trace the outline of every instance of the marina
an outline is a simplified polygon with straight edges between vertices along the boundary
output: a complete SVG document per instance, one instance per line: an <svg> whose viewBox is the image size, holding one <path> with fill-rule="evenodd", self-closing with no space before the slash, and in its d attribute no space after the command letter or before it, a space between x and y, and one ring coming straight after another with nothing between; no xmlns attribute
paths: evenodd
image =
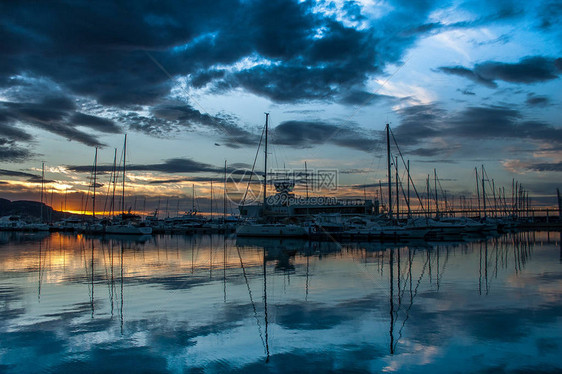
<svg viewBox="0 0 562 374"><path fill-rule="evenodd" d="M560 1L453 1L361 0L77 1L2 1L0 10L0 374L55 373L246 373L501 373L562 373L562 160L562 7Z"/></svg>

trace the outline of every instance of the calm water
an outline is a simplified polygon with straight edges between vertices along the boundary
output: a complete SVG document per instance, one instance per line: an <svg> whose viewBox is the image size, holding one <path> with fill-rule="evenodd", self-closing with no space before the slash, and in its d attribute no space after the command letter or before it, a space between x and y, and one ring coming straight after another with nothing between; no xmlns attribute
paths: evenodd
<svg viewBox="0 0 562 374"><path fill-rule="evenodd" d="M0 233L0 372L88 372L111 371L134 372L317 372L340 371L363 372L393 371L408 372L508 372L525 370L559 373L562 369L562 250L559 233L521 233L468 242L407 245L312 243L294 240L239 240L217 236L159 236L132 241L120 238L96 238L59 234L43 235Z"/></svg>

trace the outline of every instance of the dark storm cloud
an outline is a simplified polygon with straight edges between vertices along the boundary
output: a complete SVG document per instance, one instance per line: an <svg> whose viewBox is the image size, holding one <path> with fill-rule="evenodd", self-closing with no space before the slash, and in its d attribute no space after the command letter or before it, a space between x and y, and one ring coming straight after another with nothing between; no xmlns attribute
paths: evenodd
<svg viewBox="0 0 562 374"><path fill-rule="evenodd" d="M227 146L234 148L238 148L242 145L256 145L260 138L255 134L241 127L238 118L223 113L213 116L202 112L185 103L171 102L173 103L163 103L151 108L152 115L156 118L167 121L171 126L192 128L199 125L213 130L219 134L223 143Z"/></svg>
<svg viewBox="0 0 562 374"><path fill-rule="evenodd" d="M259 136L242 127L239 123L239 119L234 116L222 113L214 116L196 109L189 104L175 101L170 101L157 104L150 109L151 117L138 115L137 113L131 112L118 116L118 121L128 124L129 128L150 135L164 137L168 137L172 134L186 129L191 130L198 128L209 129L218 134L221 138L221 143L232 148L238 148L244 145L255 145L259 140Z"/></svg>
<svg viewBox="0 0 562 374"><path fill-rule="evenodd" d="M297 148L308 148L322 144L332 144L340 146L368 152L374 148L380 143L380 139L375 139L372 134L368 133L362 129L350 126L332 124L319 121L285 121L273 129L271 133L271 139L274 144L285 145Z"/></svg>
<svg viewBox="0 0 562 374"><path fill-rule="evenodd" d="M416 2L391 1L387 12L371 23L362 13L358 3L346 2L338 13L318 11L318 7L335 5L310 1L282 0L230 1L226 0L181 2L166 0L155 3L144 1L117 3L102 0L97 2L77 1L71 3L3 2L0 6L0 88L16 84L24 85L33 79L58 89L61 97L84 98L115 110L112 120L78 112L73 103L36 107L45 101L45 92L29 90L9 108L10 118L88 145L102 145L96 137L75 128L79 126L105 133L117 133L121 131L117 123L152 136L168 136L179 131L208 128L221 136L219 144L234 148L255 145L260 136L242 126L239 119L225 114L211 115L201 108L167 101L178 78L185 79L188 87L205 88L212 93L223 93L241 89L277 102L288 103L313 100L351 104L363 104L390 98L367 91L365 85L369 78L383 73L387 65L399 63L407 50L423 35L444 28L464 28L521 16L521 10L510 2L490 3L474 14L483 14L476 20L448 25L428 21L429 17L442 3L433 0ZM443 67L441 71L464 76L493 88L496 80L531 82L553 79L560 70L560 61L542 57L530 57L517 64L487 62L470 69L463 67ZM364 150L371 148L371 137L349 135L345 136L333 144ZM26 141L26 133L15 134L11 122L4 122L0 112L0 131L12 131L11 140ZM151 107L148 115L139 111L140 104ZM360 21L363 27L349 26ZM296 146L304 145L296 139Z"/></svg>
<svg viewBox="0 0 562 374"><path fill-rule="evenodd" d="M14 125L23 124L56 134L71 140L77 141L90 146L104 146L95 136L76 129L75 126L84 126L104 133L117 133L121 131L111 120L74 111L76 107L74 101L68 97L60 96L43 96L39 102L0 102L0 134L13 141L28 142L32 140L32 136Z"/></svg>
<svg viewBox="0 0 562 374"><path fill-rule="evenodd" d="M0 169L0 174L1 176L20 177L34 179L41 178L40 176L33 174L25 172L15 171L3 169Z"/></svg>
<svg viewBox="0 0 562 374"><path fill-rule="evenodd" d="M539 171L547 171L562 172L562 162L557 162L559 163L540 163L532 164L528 166L527 167L528 170Z"/></svg>
<svg viewBox="0 0 562 374"><path fill-rule="evenodd" d="M434 105L420 105L408 107L399 111L401 119L401 124L392 130L399 144L408 145L418 144L427 138L435 137L439 135L443 120L446 118L447 112Z"/></svg>
<svg viewBox="0 0 562 374"><path fill-rule="evenodd" d="M502 139L527 139L545 142L549 144L562 142L562 129L543 122L533 121L521 121L522 115L518 110L500 106L494 106L490 107L470 107L451 117L449 128L445 130L447 135L458 136L477 139L485 139L489 138Z"/></svg>
<svg viewBox="0 0 562 374"><path fill-rule="evenodd" d="M399 31L400 35L414 36L418 37L445 31L458 30L481 27L485 25L512 22L517 19L525 16L525 9L519 5L511 1L504 1L500 2L465 2L459 5L459 9L479 16L473 19L449 23L443 23L438 21L406 25ZM413 12L416 6L422 9L429 7L445 7L444 3L432 2L416 2L417 5L408 4ZM507 36L501 36L495 40L487 43L505 43ZM393 5L399 7L401 6L400 1L396 1Z"/></svg>
<svg viewBox="0 0 562 374"><path fill-rule="evenodd" d="M187 182L209 182L214 181L212 182L222 181L222 180L218 178L206 177L191 177L187 178L186 176L186 178L164 179L149 181L148 184L154 184L158 185L163 184L171 184Z"/></svg>
<svg viewBox="0 0 562 374"><path fill-rule="evenodd" d="M367 79L367 74L381 71L375 49L377 41L369 30L361 31L345 26L331 19L323 19L307 10L308 3L297 4L290 2L274 1L257 7L262 20L252 36L259 55L269 59L280 60L281 64L263 64L237 72L229 73L216 84L217 89L222 90L240 87L261 96L265 96L277 102L291 102L315 99L320 100L331 100L346 93L356 85L360 85ZM322 37L314 37L320 28L322 32Z"/></svg>
<svg viewBox="0 0 562 374"><path fill-rule="evenodd" d="M545 30L554 29L559 28L562 17L562 4L557 0L553 0L544 2L538 6L538 21L540 22L539 27Z"/></svg>
<svg viewBox="0 0 562 374"><path fill-rule="evenodd" d="M529 84L557 79L562 71L562 58L552 58L540 56L530 56L521 59L518 63L506 63L490 61L475 65L473 70L462 66L446 67L441 67L437 69L447 74L456 75L467 78L479 84L492 88L497 88L496 80L500 80L512 83L518 83Z"/></svg>
<svg viewBox="0 0 562 374"><path fill-rule="evenodd" d="M250 2L219 0L212 3L201 1L179 2L162 0L157 6L147 2L133 2L129 5L105 1L95 2L51 3L5 2L0 7L3 20L0 24L2 43L0 66L0 83L25 72L28 76L44 77L59 85L65 93L94 98L100 104L118 106L156 104L169 93L172 83L170 77L187 76L195 88L210 85L214 90L221 91L240 87L277 101L292 102L310 99L330 100L351 99L353 90L360 89L370 74L380 72L386 64L398 61L409 46L413 45L418 36L404 34L399 31L420 26L435 7L435 2L395 3L390 13L373 25L363 29L347 26L336 18L314 10L318 3L276 0ZM343 7L343 16L347 21L362 22L366 20L357 4L350 2ZM254 59L258 65L233 70L228 67L246 58Z"/></svg>
<svg viewBox="0 0 562 374"><path fill-rule="evenodd" d="M391 101L396 99L390 96L371 93L363 90L352 90L341 97L341 102L345 104L358 105L365 105L385 99Z"/></svg>
<svg viewBox="0 0 562 374"><path fill-rule="evenodd" d="M171 136L173 133L178 131L178 125L176 123L151 116L147 116L141 115L135 112L126 112L118 115L115 120L120 123L126 124L129 129L156 137L164 137Z"/></svg>
<svg viewBox="0 0 562 374"><path fill-rule="evenodd" d="M470 79L476 83L481 84L490 88L496 88L497 84L491 80L483 77L479 75L474 71L464 67L460 66L455 66L453 67L440 67L438 70L451 75L455 75Z"/></svg>
<svg viewBox="0 0 562 374"><path fill-rule="evenodd" d="M14 141L8 140L0 137L0 161L5 162L19 162L27 159L31 157L33 153L29 149L20 147L16 145Z"/></svg>
<svg viewBox="0 0 562 374"><path fill-rule="evenodd" d="M457 91L464 95L472 96L476 95L476 94L468 89L460 90L462 89L457 89Z"/></svg>
<svg viewBox="0 0 562 374"><path fill-rule="evenodd" d="M216 167L209 164L199 162L186 158L172 158L174 159L169 159L162 163L156 164L134 165L127 165L127 171L150 171L170 173L186 173L209 172L223 172L225 168ZM79 172L91 172L93 166L89 165L85 165L83 166L67 166L68 170ZM98 172L110 172L114 169L112 165L102 165L97 167Z"/></svg>
<svg viewBox="0 0 562 374"><path fill-rule="evenodd" d="M169 89L168 79L145 54L145 50L160 51L189 42L194 37L219 23L231 14L228 10L236 8L236 3L227 1L178 3L173 1L161 2L156 6L146 3L117 4L109 1L101 1L96 4L84 1L68 4L24 3L3 3L1 11L5 20L1 29L3 44L9 46L2 52L7 58L0 65L0 72L12 76L23 70L35 75L49 77L77 94L95 97L100 103L108 105L119 105L127 103L149 104L167 93Z"/></svg>
<svg viewBox="0 0 562 374"><path fill-rule="evenodd" d="M544 96L537 96L533 94L528 94L526 101L526 104L530 106L544 107L546 106L550 103L550 99L548 97Z"/></svg>
<svg viewBox="0 0 562 374"><path fill-rule="evenodd" d="M69 122L76 125L88 127L95 130L102 132L109 133L121 133L121 128L116 125L113 121L108 119L82 113L76 112L70 117Z"/></svg>
<svg viewBox="0 0 562 374"><path fill-rule="evenodd" d="M224 181L223 176L217 177L190 177L182 178L168 179L154 180L147 183L152 184L158 185L163 184L171 184L189 182L187 183L196 182L214 182L221 186L216 188L221 188ZM240 176L242 177L240 179L236 178L236 182L250 182L253 184L258 184L262 185L264 183L262 181L257 179L255 175L259 176L264 174L261 172L255 172L251 179L250 174L247 170L244 174L244 171L230 170L229 169L228 173L230 177L227 183L231 183L231 179L233 175Z"/></svg>
<svg viewBox="0 0 562 374"><path fill-rule="evenodd" d="M420 156L425 157L431 157L436 156L443 153L443 150L440 148L415 148L417 149L409 150L408 154Z"/></svg>
<svg viewBox="0 0 562 374"><path fill-rule="evenodd" d="M0 117L0 136L1 136L14 141L30 141L33 139L31 135L20 129L6 123L2 123L2 119Z"/></svg>
<svg viewBox="0 0 562 374"><path fill-rule="evenodd" d="M23 178L27 178L25 179L27 182L34 183L49 183L54 182L53 180L49 180L43 179L40 175L36 175L31 173L16 171L8 170L4 169L0 169L0 176L5 176Z"/></svg>
<svg viewBox="0 0 562 374"><path fill-rule="evenodd" d="M470 107L458 112L448 112L442 109L436 104L414 106L403 109L398 113L401 118L401 124L392 130L399 145L407 147L406 152L420 156L429 157L452 152L458 149L453 144L460 139L471 140L499 140L503 139L514 140L531 140L548 144L562 144L562 129L551 124L537 121L525 121L521 112L513 107L498 106L476 107ZM441 138L449 140L449 146L427 147L427 142Z"/></svg>

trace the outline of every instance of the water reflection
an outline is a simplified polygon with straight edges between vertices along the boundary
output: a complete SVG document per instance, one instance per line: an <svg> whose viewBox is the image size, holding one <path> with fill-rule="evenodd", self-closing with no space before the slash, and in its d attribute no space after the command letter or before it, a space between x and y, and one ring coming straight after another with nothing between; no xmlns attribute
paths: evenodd
<svg viewBox="0 0 562 374"><path fill-rule="evenodd" d="M562 275L560 268L562 245L559 233L516 233L492 238L453 243L347 243L238 239L220 236L158 236L142 238L0 233L0 368L1 372L111 370L177 372L201 370L211 372L236 371L332 371L336 370L367 371L446 371L452 364L460 371L504 370L561 369L559 362L562 303L561 299ZM36 356L38 365L29 361Z"/></svg>

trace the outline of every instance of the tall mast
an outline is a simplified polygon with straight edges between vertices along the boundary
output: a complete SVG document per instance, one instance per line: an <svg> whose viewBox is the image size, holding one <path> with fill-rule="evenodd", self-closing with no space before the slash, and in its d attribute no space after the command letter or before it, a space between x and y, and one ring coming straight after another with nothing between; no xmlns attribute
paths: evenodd
<svg viewBox="0 0 562 374"><path fill-rule="evenodd" d="M435 198L435 202L436 214L436 218L439 214L438 195L437 184L437 177L436 170L434 167L434 180Z"/></svg>
<svg viewBox="0 0 562 374"><path fill-rule="evenodd" d="M481 209L480 208L480 196L478 171L477 167L475 167L475 171L476 187L477 196L478 206L478 217L480 218Z"/></svg>
<svg viewBox="0 0 562 374"><path fill-rule="evenodd" d="M379 209L381 205L383 200L382 183L381 179L380 181L379 179Z"/></svg>
<svg viewBox="0 0 562 374"><path fill-rule="evenodd" d="M388 198L389 214L389 218L392 219L392 183L391 166L390 143L390 130L388 122L386 125L386 131L387 153L387 163L388 185Z"/></svg>
<svg viewBox="0 0 562 374"><path fill-rule="evenodd" d="M531 216L530 215L530 204L529 191L526 191L526 205L527 217Z"/></svg>
<svg viewBox="0 0 562 374"><path fill-rule="evenodd" d="M308 179L307 163L305 160L305 178L306 194L307 202L309 197Z"/></svg>
<svg viewBox="0 0 562 374"><path fill-rule="evenodd" d="M98 148L96 145L95 150L94 164L93 179L93 194L92 215L92 221L95 221L95 208L96 194L97 174L97 160Z"/></svg>
<svg viewBox="0 0 562 374"><path fill-rule="evenodd" d="M486 205L485 186L485 178L484 171L484 167L482 164L482 194L483 206L483 210L484 218L486 218Z"/></svg>
<svg viewBox="0 0 562 374"><path fill-rule="evenodd" d="M493 213L492 216L497 216L497 205L495 189L495 182L493 178L492 181L492 190L493 194L494 208L494 212L491 213Z"/></svg>
<svg viewBox="0 0 562 374"><path fill-rule="evenodd" d="M117 169L116 162L117 152L117 148L115 148L114 151L113 175L113 187L112 196L111 209L111 213L110 211L111 216L115 216L115 195L117 179Z"/></svg>
<svg viewBox="0 0 562 374"><path fill-rule="evenodd" d="M407 199L408 217L412 216L411 215L410 196L410 163L408 159L407 162L407 184L408 182L407 189Z"/></svg>
<svg viewBox="0 0 562 374"><path fill-rule="evenodd" d="M44 184L44 162L42 162L42 169L41 188L41 193L40 197L41 201L40 208L41 219L41 223L43 223L43 202Z"/></svg>
<svg viewBox="0 0 562 374"><path fill-rule="evenodd" d="M212 221L213 215L213 182L211 179L211 195L210 193L211 197L211 212L210 217Z"/></svg>
<svg viewBox="0 0 562 374"><path fill-rule="evenodd" d="M428 173L426 181L426 186L427 194L426 192L427 198L426 204L427 206L427 218L431 217L430 216L430 177Z"/></svg>
<svg viewBox="0 0 562 374"><path fill-rule="evenodd" d="M515 195L514 206L514 210L515 214L519 215L519 194L520 186L518 181L516 181L515 184Z"/></svg>
<svg viewBox="0 0 562 374"><path fill-rule="evenodd" d="M267 183L267 167L268 145L268 121L269 113L265 113L266 117L265 128L265 133L264 162L264 175L263 196L263 201L264 209L266 205Z"/></svg>
<svg viewBox="0 0 562 374"><path fill-rule="evenodd" d="M396 220L398 223L400 211L399 205L400 201L399 188L399 183L398 164L398 156L395 157L395 161L396 183L396 209Z"/></svg>
<svg viewBox="0 0 562 374"><path fill-rule="evenodd" d="M127 139L127 135L126 133L124 138L123 159L123 171L122 192L122 200L121 202L122 218L125 212L125 190L126 170L126 151Z"/></svg>
<svg viewBox="0 0 562 374"><path fill-rule="evenodd" d="M512 178L512 182L511 197L511 214L515 215L515 201L514 197L515 189L515 183L514 178Z"/></svg>
<svg viewBox="0 0 562 374"><path fill-rule="evenodd" d="M305 160L305 180L307 205L307 211L306 209L307 218L309 215L309 210L308 203L309 195L308 180L308 176L307 163Z"/></svg>
<svg viewBox="0 0 562 374"><path fill-rule="evenodd" d="M525 216L525 203L524 205L525 199L524 201L525 194L525 190L520 186L520 191L521 189L520 196L520 207L521 215L524 216Z"/></svg>
<svg viewBox="0 0 562 374"><path fill-rule="evenodd" d="M192 186L192 213L195 213L195 187L193 183Z"/></svg>
<svg viewBox="0 0 562 374"><path fill-rule="evenodd" d="M227 176L227 162L225 159L224 172L224 176L223 195L223 223L227 224L226 223L226 200L227 192L226 188Z"/></svg>

